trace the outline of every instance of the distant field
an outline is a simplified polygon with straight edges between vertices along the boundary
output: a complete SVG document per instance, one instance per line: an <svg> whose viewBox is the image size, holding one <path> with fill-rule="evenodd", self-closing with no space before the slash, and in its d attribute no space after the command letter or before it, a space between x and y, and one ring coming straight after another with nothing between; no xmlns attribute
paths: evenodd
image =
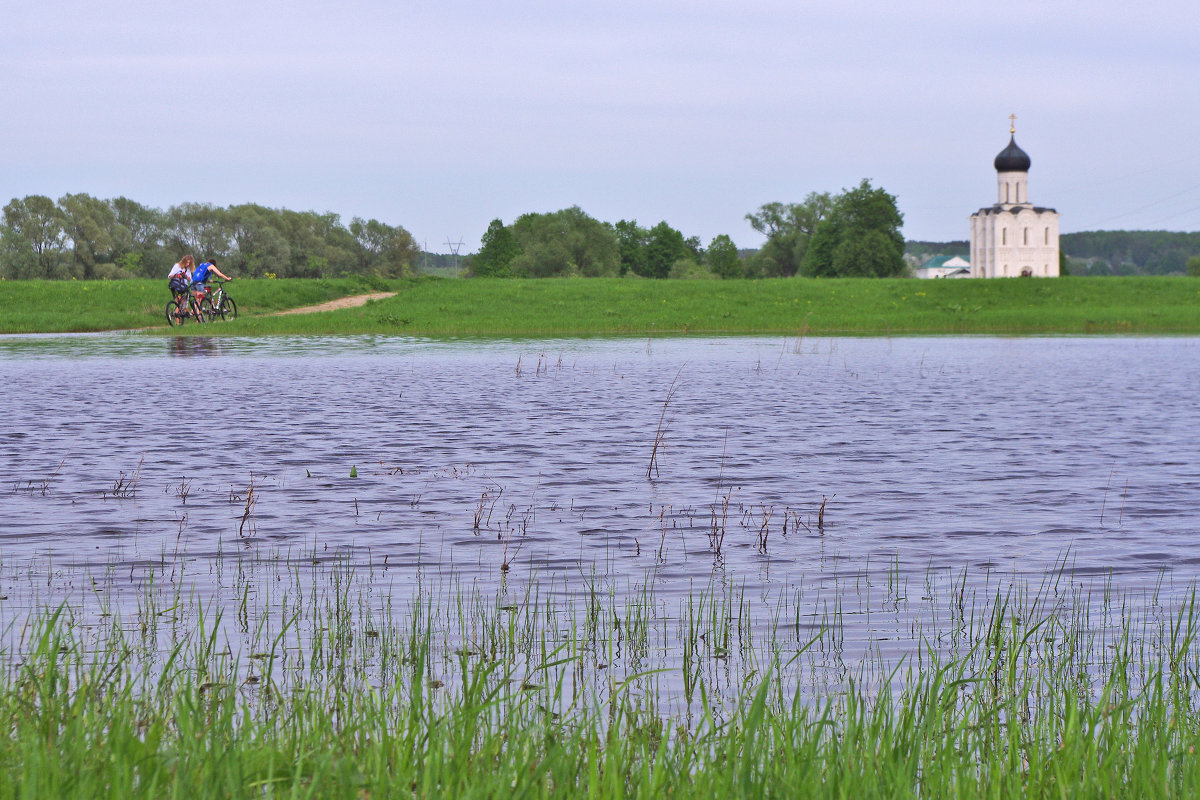
<svg viewBox="0 0 1200 800"><path fill-rule="evenodd" d="M362 279L282 280L240 280L229 286L243 313L238 321L182 328L186 334L347 334L374 333L440 336L537 336L713 334L870 335L991 333L995 334L1200 333L1200 279L1174 277L979 280L780 279L753 281L654 281L621 279L467 280L422 279L366 283ZM96 331L161 325L168 294L162 281L79 282L0 282L0 332ZM353 309L284 317L264 316L272 311L390 287L398 296Z"/></svg>

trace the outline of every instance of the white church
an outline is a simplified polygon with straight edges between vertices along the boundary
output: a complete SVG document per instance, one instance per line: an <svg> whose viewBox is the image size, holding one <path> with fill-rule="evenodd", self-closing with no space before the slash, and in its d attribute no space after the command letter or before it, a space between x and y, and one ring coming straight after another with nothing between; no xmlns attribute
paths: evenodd
<svg viewBox="0 0 1200 800"><path fill-rule="evenodd" d="M1035 206L1028 201L1028 173L1032 159L1015 143L1015 125L1010 127L1010 143L994 159L998 182L997 202L970 215L970 278L1031 277L1059 277L1059 215L1054 209Z"/></svg>

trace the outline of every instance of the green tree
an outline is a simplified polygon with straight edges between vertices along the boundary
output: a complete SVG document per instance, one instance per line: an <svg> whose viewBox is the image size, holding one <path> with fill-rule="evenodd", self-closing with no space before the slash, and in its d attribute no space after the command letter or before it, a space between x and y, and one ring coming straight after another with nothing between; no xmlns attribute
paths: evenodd
<svg viewBox="0 0 1200 800"><path fill-rule="evenodd" d="M29 279L41 276L39 266L38 258L29 241L9 227L3 227L0 231L0 278L9 279Z"/></svg>
<svg viewBox="0 0 1200 800"><path fill-rule="evenodd" d="M766 241L755 257L751 268L757 273L769 276L790 276L797 273L803 261L811 239L820 224L830 213L835 202L830 194L813 192L808 195L803 202L789 204L774 202L765 204L755 213L747 214L746 218L755 230L766 237Z"/></svg>
<svg viewBox="0 0 1200 800"><path fill-rule="evenodd" d="M257 276L268 274L289 275L291 262L291 247L281 227L280 213L275 210L252 204L229 207L227 221L234 248L229 257L230 274Z"/></svg>
<svg viewBox="0 0 1200 800"><path fill-rule="evenodd" d="M167 227L166 217L160 210L144 206L125 197L119 197L108 201L114 220L114 260L128 271L151 277L165 276L167 269L166 265L174 262L174 258L168 258L164 250Z"/></svg>
<svg viewBox="0 0 1200 800"><path fill-rule="evenodd" d="M712 273L723 279L739 278L743 274L741 262L736 245L728 235L722 234L715 237L710 244L705 256L705 263Z"/></svg>
<svg viewBox="0 0 1200 800"><path fill-rule="evenodd" d="M11 263L22 263L34 269L35 274L28 277L57 278L56 272L60 264L62 252L66 239L65 221L61 211L48 196L31 195L21 199L14 199L3 208L5 226L18 238L9 242L9 247L16 251ZM21 253L26 248L34 255L32 263Z"/></svg>
<svg viewBox="0 0 1200 800"><path fill-rule="evenodd" d="M512 232L499 218L492 220L481 240L481 248L471 264L471 273L478 277L509 277L512 273L512 264L523 252Z"/></svg>
<svg viewBox="0 0 1200 800"><path fill-rule="evenodd" d="M358 251L360 272L391 277L402 277L413 270L419 251L410 233L402 227L389 225L374 219L364 220L355 216L348 227Z"/></svg>
<svg viewBox="0 0 1200 800"><path fill-rule="evenodd" d="M73 271L85 280L97 277L96 267L98 263L113 263L115 217L111 208L106 202L81 193L65 195L57 201L63 217L64 228L72 243L73 255Z"/></svg>
<svg viewBox="0 0 1200 800"><path fill-rule="evenodd" d="M513 223L512 232L522 252L512 261L511 268L514 275L529 277L543 277L575 275L589 277L614 276L619 274L620 256L617 238L612 228L590 217L577 206L546 214L530 213L523 215Z"/></svg>
<svg viewBox="0 0 1200 800"><path fill-rule="evenodd" d="M801 266L802 274L815 277L836 276L890 277L904 275L906 270L903 258L904 241L900 231L903 218L896 205L895 198L881 188L873 188L865 178L858 186L837 196L829 213L817 226Z"/></svg>
<svg viewBox="0 0 1200 800"><path fill-rule="evenodd" d="M1200 277L1200 256L1191 256L1186 263L1187 274L1196 277Z"/></svg>
<svg viewBox="0 0 1200 800"><path fill-rule="evenodd" d="M226 210L209 204L185 203L168 209L169 239L178 252L177 258L184 254L192 254L198 263L207 259L226 259L230 252L231 239L229 225L229 215Z"/></svg>
<svg viewBox="0 0 1200 800"><path fill-rule="evenodd" d="M694 254L688 247L682 233L663 221L649 230L646 247L646 276L654 278L667 278L676 262L686 258L695 261Z"/></svg>
<svg viewBox="0 0 1200 800"><path fill-rule="evenodd" d="M644 277L648 276L646 248L649 234L647 230L638 225L636 220L621 220L613 226L618 241L620 260L620 274L625 275L631 273Z"/></svg>

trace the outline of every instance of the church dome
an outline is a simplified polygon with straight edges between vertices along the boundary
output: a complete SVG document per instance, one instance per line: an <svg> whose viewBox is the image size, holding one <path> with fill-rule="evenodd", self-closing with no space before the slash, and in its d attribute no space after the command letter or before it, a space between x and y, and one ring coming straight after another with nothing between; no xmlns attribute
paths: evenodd
<svg viewBox="0 0 1200 800"><path fill-rule="evenodd" d="M994 161L994 165L997 172L1027 172L1031 164L1031 159L1015 142L1015 136L1010 139L1009 145L997 155Z"/></svg>

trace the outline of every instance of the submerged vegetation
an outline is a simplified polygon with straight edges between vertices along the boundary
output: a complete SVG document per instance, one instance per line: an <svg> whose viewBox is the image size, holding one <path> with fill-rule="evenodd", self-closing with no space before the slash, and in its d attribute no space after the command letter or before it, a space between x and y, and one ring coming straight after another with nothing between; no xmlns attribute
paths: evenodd
<svg viewBox="0 0 1200 800"><path fill-rule="evenodd" d="M650 584L626 593L600 579L581 589L494 590L420 582L409 602L396 604L391 590L379 590L387 567L353 568L344 560L319 551L262 557L241 551L219 557L206 569L234 603L201 597L188 587L186 559L150 567L128 618L111 595L129 581L111 573L78 599L49 605L23 597L8 600L10 622L0 670L0 776L13 797L1192 797L1200 790L1200 656L1195 595L1123 596L1101 586L1095 596L1080 589L1067 568L1032 591L1020 584L984 585L978 592L928 575L924 597L933 621L912 631L901 656L846 640L837 595L812 598L802 592L764 607L723 582L689 594L674 607ZM912 603L902 576L878 572L877 614ZM14 617L14 600L31 602L26 618Z"/></svg>

